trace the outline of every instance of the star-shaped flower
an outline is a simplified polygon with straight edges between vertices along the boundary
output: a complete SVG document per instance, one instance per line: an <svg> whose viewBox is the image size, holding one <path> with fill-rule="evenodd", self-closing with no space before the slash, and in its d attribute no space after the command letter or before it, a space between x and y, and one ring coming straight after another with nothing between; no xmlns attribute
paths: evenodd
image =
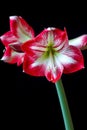
<svg viewBox="0 0 87 130"><path fill-rule="evenodd" d="M71 73L79 70L83 68L84 68L84 62L82 54L79 48L78 48L74 46L69 44L67 33L65 28L63 32L62 30L55 28L50 27L48 28L43 30L41 33L31 40L26 42L26 43L22 45L22 48L25 53L25 56L23 66L24 72L31 75L36 76L46 76L46 78L50 81L55 82L61 78L63 72L64 73Z"/></svg>

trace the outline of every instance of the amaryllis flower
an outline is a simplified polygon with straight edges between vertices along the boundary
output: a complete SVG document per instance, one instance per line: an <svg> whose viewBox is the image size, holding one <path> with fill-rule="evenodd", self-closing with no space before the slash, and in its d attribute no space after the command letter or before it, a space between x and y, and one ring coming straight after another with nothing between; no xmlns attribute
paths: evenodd
<svg viewBox="0 0 87 130"><path fill-rule="evenodd" d="M82 50L83 50L87 49L87 34L85 34L80 36L79 36L73 39L69 40L69 45L72 45L77 47Z"/></svg>
<svg viewBox="0 0 87 130"><path fill-rule="evenodd" d="M68 38L65 28L63 32L62 30L55 28L48 28L46 29L45 29L38 35L33 39L29 41L22 45L22 48L25 52L25 57L23 65L24 72L31 75L36 76L46 76L46 78L50 81L54 82L54 83L61 78L63 72L64 73L71 73L79 70L83 68L84 68L84 62L83 57L81 51L77 47L70 45L69 46Z"/></svg>
<svg viewBox="0 0 87 130"><path fill-rule="evenodd" d="M0 37L1 40L5 47L5 50L3 56L1 60L5 61L5 62L13 64L13 63L17 63L18 67L22 62L23 64L24 57L24 53L21 48L21 46L24 42L33 38L34 38L34 31L31 26L27 24L25 20L20 16L11 16L9 17L10 23L10 31L7 32Z"/></svg>

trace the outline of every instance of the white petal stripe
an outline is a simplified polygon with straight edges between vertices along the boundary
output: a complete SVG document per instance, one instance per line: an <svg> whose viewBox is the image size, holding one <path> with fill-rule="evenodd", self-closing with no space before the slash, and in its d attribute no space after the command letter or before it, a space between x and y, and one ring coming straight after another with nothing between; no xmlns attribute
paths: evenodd
<svg viewBox="0 0 87 130"><path fill-rule="evenodd" d="M68 56L63 54L59 54L57 58L58 58L58 59L63 65L74 64L77 62L77 61L72 58Z"/></svg>
<svg viewBox="0 0 87 130"><path fill-rule="evenodd" d="M46 51L46 48L44 47L32 46L30 48L37 51L44 51L42 52Z"/></svg>

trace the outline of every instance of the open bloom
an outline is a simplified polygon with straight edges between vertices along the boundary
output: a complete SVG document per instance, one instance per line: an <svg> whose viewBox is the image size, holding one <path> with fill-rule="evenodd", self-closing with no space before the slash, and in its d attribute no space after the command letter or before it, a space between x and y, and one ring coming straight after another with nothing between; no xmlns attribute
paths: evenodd
<svg viewBox="0 0 87 130"><path fill-rule="evenodd" d="M22 62L23 64L24 57L24 53L21 48L21 46L24 42L33 38L34 36L34 31L31 26L27 24L25 20L20 16L11 16L9 17L10 21L10 31L7 32L0 37L1 40L5 47L5 50L3 56L1 60L6 61L4 62L10 63L12 64L17 63L18 67Z"/></svg>
<svg viewBox="0 0 87 130"><path fill-rule="evenodd" d="M25 56L23 66L24 72L31 75L36 76L46 76L46 78L50 81L55 82L60 79L61 76L63 72L66 73L71 73L79 70L83 68L84 68L84 62L83 57L81 51L77 47L70 45L69 46L68 37L65 29L64 31L63 31L59 29L55 28L46 28L48 29L44 29L41 33L31 40L26 42L26 43L22 45L23 52L24 50L25 52Z"/></svg>
<svg viewBox="0 0 87 130"><path fill-rule="evenodd" d="M79 36L73 39L69 40L69 45L72 45L77 47L82 50L83 50L87 49L87 34L85 34L80 36Z"/></svg>

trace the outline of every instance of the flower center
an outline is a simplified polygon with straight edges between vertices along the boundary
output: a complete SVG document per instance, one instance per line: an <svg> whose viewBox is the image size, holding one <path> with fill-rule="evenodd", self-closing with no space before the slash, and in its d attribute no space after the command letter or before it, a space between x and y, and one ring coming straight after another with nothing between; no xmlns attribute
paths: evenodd
<svg viewBox="0 0 87 130"><path fill-rule="evenodd" d="M55 56L56 50L53 46L53 43L49 43L47 47L46 46L46 51L45 51L43 56L45 57L43 58L47 58L51 55L53 58L54 54Z"/></svg>
<svg viewBox="0 0 87 130"><path fill-rule="evenodd" d="M47 52L46 52L48 56L51 52L52 56L53 54L54 56L55 50L52 43L48 45L47 48Z"/></svg>

